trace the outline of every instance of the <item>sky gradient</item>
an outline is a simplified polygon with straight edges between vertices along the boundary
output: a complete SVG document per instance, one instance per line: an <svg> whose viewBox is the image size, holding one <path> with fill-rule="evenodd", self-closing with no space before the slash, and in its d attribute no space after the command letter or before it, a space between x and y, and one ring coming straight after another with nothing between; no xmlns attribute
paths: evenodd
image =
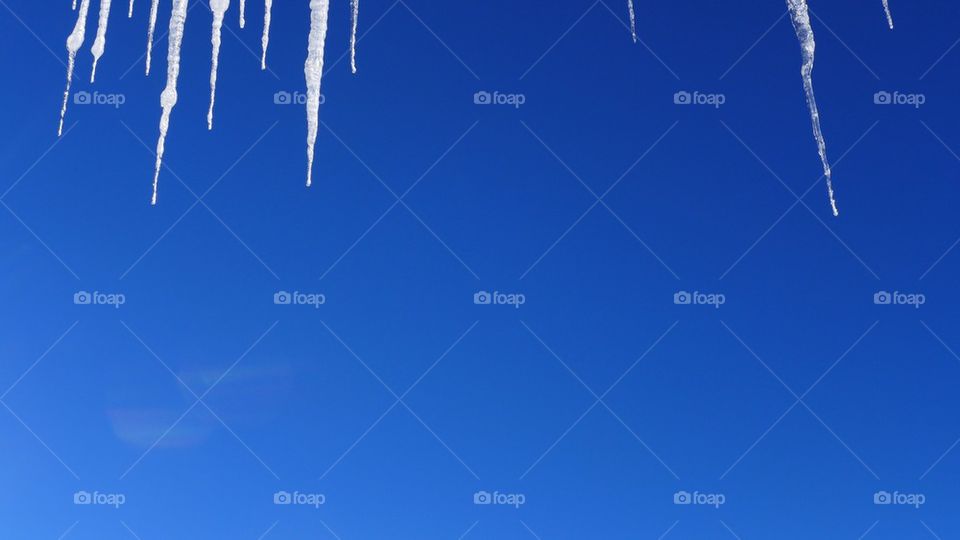
<svg viewBox="0 0 960 540"><path fill-rule="evenodd" d="M149 204L171 2L161 0L152 75L142 73L149 2L138 0L131 20L124 0L116 0L95 86L88 83L98 1L93 3L73 85L93 103L71 101L62 139L55 134L66 69L65 39L76 21L68 1L0 0L0 48L6 81L0 88L0 273L2 284L0 359L0 536L6 539L322 539L960 538L960 358L957 201L960 195L959 7L948 1L890 2L897 29L889 31L880 1L810 2L817 49L814 79L841 216L832 217L800 80L800 50L783 3L636 2L639 44L630 39L626 1L445 3L422 0L362 0L356 76L349 73L349 2L332 1L314 184L307 190L303 65L309 24L308 1L275 2L267 72L259 69L263 1L249 0L242 31L235 0L225 18L214 130L207 132L211 12L204 1L190 1L179 88L155 207Z"/></svg>

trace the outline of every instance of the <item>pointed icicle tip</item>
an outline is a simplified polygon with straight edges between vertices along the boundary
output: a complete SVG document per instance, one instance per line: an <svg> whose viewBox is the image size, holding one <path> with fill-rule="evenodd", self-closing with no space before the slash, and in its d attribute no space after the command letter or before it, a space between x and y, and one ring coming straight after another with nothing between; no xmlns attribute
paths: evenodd
<svg viewBox="0 0 960 540"><path fill-rule="evenodd" d="M91 49L93 57L93 63L91 75L91 83L95 82L96 71L99 59L103 56L105 49L109 18L112 0L100 0L99 16L97 33Z"/></svg>
<svg viewBox="0 0 960 540"><path fill-rule="evenodd" d="M67 109L76 57L77 53L84 42L86 22L90 0L81 0L81 3L75 26L71 33L66 40L66 47L68 51L68 62L66 84L61 108L58 132L58 137L62 136L64 120Z"/></svg>
<svg viewBox="0 0 960 540"><path fill-rule="evenodd" d="M159 0L152 0L149 17L147 46L146 59L146 75L149 76L151 68L153 43L159 3Z"/></svg>
<svg viewBox="0 0 960 540"><path fill-rule="evenodd" d="M839 216L833 187L831 169L826 150L826 143L821 129L819 113L813 87L812 75L814 66L816 45L809 15L807 0L786 0L796 34L801 46L802 60L801 72L806 100L809 108L813 131L827 184L829 200L834 216Z"/></svg>
<svg viewBox="0 0 960 540"><path fill-rule="evenodd" d="M357 28L358 28L359 0L351 0L351 16L352 24L350 48L351 54L351 71L354 75L357 73L356 60Z"/></svg>
<svg viewBox="0 0 960 540"><path fill-rule="evenodd" d="M264 28L261 40L262 50L261 69L266 71L267 67L266 60L269 43L270 35L272 0L265 0Z"/></svg>
<svg viewBox="0 0 960 540"><path fill-rule="evenodd" d="M156 205L158 190L158 183L165 147L166 138L169 127L171 113L178 100L177 85L180 69L181 49L187 15L188 0L173 0L172 5L168 38L167 82L160 99L162 110L159 128L160 133L157 144L155 170L153 181L153 192L150 204Z"/></svg>
<svg viewBox="0 0 960 540"><path fill-rule="evenodd" d="M211 40L212 44L212 55L210 79L211 94L209 108L207 117L208 125L208 130L213 130L213 122L217 83L219 56L221 41L222 29L225 13L228 9L230 4L230 0L211 0L210 5L213 15Z"/></svg>
<svg viewBox="0 0 960 540"><path fill-rule="evenodd" d="M308 130L307 139L307 154L308 160L307 183L308 188L312 183L312 173L314 158L315 143L319 126L319 110L321 98L321 83L323 71L325 41L327 32L329 4L329 0L310 0L311 22L308 44L308 54L304 68L307 87L307 98L306 102Z"/></svg>
<svg viewBox="0 0 960 540"><path fill-rule="evenodd" d="M889 0L882 0L883 5L890 30L894 30L894 24L891 13L889 5Z"/></svg>

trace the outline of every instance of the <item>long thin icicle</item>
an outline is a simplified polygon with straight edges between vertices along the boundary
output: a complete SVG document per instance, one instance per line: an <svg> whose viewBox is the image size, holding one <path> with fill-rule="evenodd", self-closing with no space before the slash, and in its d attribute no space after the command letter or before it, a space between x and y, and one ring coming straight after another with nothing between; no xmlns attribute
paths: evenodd
<svg viewBox="0 0 960 540"><path fill-rule="evenodd" d="M147 51L146 58L146 75L149 76L151 67L152 57L152 52L155 28L159 3L159 0L152 0L149 18Z"/></svg>
<svg viewBox="0 0 960 540"><path fill-rule="evenodd" d="M261 41L262 45L262 56L261 69L266 71L266 62L267 50L269 45L270 29L271 22L272 0L265 0L265 4L264 27Z"/></svg>
<svg viewBox="0 0 960 540"><path fill-rule="evenodd" d="M827 158L825 141L821 130L819 113L815 98L812 80L812 76L815 54L815 42L809 15L807 0L786 0L797 36L801 46L803 63L801 71L806 98L810 112L814 136L818 146L818 150L822 163L827 185L830 204L834 217L839 215L833 189L831 168Z"/></svg>
<svg viewBox="0 0 960 540"><path fill-rule="evenodd" d="M245 0L239 0L239 12L240 18L239 23L241 29L245 28Z"/></svg>
<svg viewBox="0 0 960 540"><path fill-rule="evenodd" d="M310 0L311 22L308 45L308 54L305 64L305 75L307 86L307 98L306 102L308 131L307 142L308 169L306 186L311 186L315 144L319 125L320 92L323 69L325 40L327 31L328 21L329 0Z"/></svg>
<svg viewBox="0 0 960 540"><path fill-rule="evenodd" d="M151 204L155 205L157 201L158 180L164 152L165 140L169 126L170 116L172 111L178 100L177 87L177 81L179 76L181 47L184 35L184 30L187 14L188 0L173 0L168 36L169 46L168 51L167 84L161 95L162 114L159 128L160 132L156 153L157 154Z"/></svg>
<svg viewBox="0 0 960 540"><path fill-rule="evenodd" d="M66 44L68 52L68 62L66 88L64 94L60 117L58 132L58 136L62 135L64 122L71 85L76 56L85 39L85 29L90 0L82 0L79 11L77 21L73 30L67 39Z"/></svg>
<svg viewBox="0 0 960 540"><path fill-rule="evenodd" d="M632 37L635 44L638 40L636 29L636 22L635 9L633 0L628 0L628 8L630 20L630 28Z"/></svg>
<svg viewBox="0 0 960 540"><path fill-rule="evenodd" d="M93 57L93 63L91 75L91 83L95 82L96 71L99 60L104 53L106 44L106 39L110 9L111 9L112 0L100 0L99 19L97 33L91 50Z"/></svg>
<svg viewBox="0 0 960 540"><path fill-rule="evenodd" d="M892 31L894 28L894 24L891 13L888 0L882 0L882 1L889 27Z"/></svg>
<svg viewBox="0 0 960 540"><path fill-rule="evenodd" d="M76 10L77 6L77 0L73 0L72 3L72 10Z"/></svg>
<svg viewBox="0 0 960 540"><path fill-rule="evenodd" d="M213 13L212 34L212 64L210 76L210 82L211 90L210 103L207 117L208 123L208 130L212 130L213 126L213 115L216 93L219 57L222 29L225 13L228 9L230 4L230 0L211 0L210 7Z"/></svg>
<svg viewBox="0 0 960 540"><path fill-rule="evenodd" d="M357 72L356 61L356 53L357 33L359 9L359 0L351 0L352 27L351 34L351 69L354 74Z"/></svg>
<svg viewBox="0 0 960 540"><path fill-rule="evenodd" d="M133 17L134 5L134 0L129 0L128 18L132 18Z"/></svg>

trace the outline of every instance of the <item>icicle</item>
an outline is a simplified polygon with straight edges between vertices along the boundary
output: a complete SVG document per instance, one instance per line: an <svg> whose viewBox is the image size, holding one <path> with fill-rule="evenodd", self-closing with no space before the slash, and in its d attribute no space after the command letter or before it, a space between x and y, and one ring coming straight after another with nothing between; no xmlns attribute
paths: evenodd
<svg viewBox="0 0 960 540"><path fill-rule="evenodd" d="M320 89L323 70L324 50L328 19L329 0L310 0L311 22L308 45L308 55L305 65L305 75L307 86L307 99L306 103L308 131L307 144L308 168L306 185L311 187L314 156L314 150L319 124Z"/></svg>
<svg viewBox="0 0 960 540"><path fill-rule="evenodd" d="M262 56L261 69L266 71L266 57L269 44L269 37L271 20L272 0L265 0L265 5L264 26L262 38Z"/></svg>
<svg viewBox="0 0 960 540"><path fill-rule="evenodd" d="M173 0L169 29L168 40L169 44L168 51L167 84L161 95L162 114L159 128L160 132L156 153L157 154L151 204L155 206L157 199L158 180L164 152L165 140L169 126L170 115L178 100L177 87L177 82L179 74L181 48L187 14L188 0Z"/></svg>
<svg viewBox="0 0 960 540"><path fill-rule="evenodd" d="M64 94L59 123L58 136L62 135L64 119L66 113L76 55L83 43L85 38L85 29L90 0L82 0L79 11L77 21L73 30L67 39L66 44L68 52L68 62L66 88Z"/></svg>
<svg viewBox="0 0 960 540"><path fill-rule="evenodd" d="M210 103L207 117L208 123L208 130L212 130L213 124L213 115L216 93L218 62L221 43L221 35L223 22L225 13L229 7L230 0L211 0L210 7L213 13L212 34L212 64L210 78L211 92Z"/></svg>
<svg viewBox="0 0 960 540"><path fill-rule="evenodd" d="M157 16L159 0L152 0L149 18L147 51L146 58L146 75L149 76L151 67L153 42L155 27Z"/></svg>
<svg viewBox="0 0 960 540"><path fill-rule="evenodd" d="M815 43L806 0L786 0L797 36L801 46L803 63L801 70L804 88L812 122L814 136L816 140L827 184L829 199L834 216L839 215L833 189L831 169L827 158L825 141L821 129L818 108L816 103L812 81L812 75L815 53Z"/></svg>
<svg viewBox="0 0 960 540"><path fill-rule="evenodd" d="M630 28L632 37L635 44L638 40L636 29L636 23L635 10L633 0L628 0L628 6L630 21Z"/></svg>
<svg viewBox="0 0 960 540"><path fill-rule="evenodd" d="M77 0L73 0L72 3L72 10L74 10L75 11L77 7Z"/></svg>
<svg viewBox="0 0 960 540"><path fill-rule="evenodd" d="M105 49L108 23L112 0L100 0L99 19L97 33L91 50L93 57L93 65L91 75L91 84L95 81L96 71L98 62L104 53Z"/></svg>
<svg viewBox="0 0 960 540"><path fill-rule="evenodd" d="M889 0L882 0L882 1L889 27L892 31L894 29L894 25L891 13L889 6Z"/></svg>
<svg viewBox="0 0 960 540"><path fill-rule="evenodd" d="M134 4L134 0L130 0L129 4L128 17L128 18L132 18L133 16Z"/></svg>
<svg viewBox="0 0 960 540"><path fill-rule="evenodd" d="M239 0L239 5L240 19L239 23L241 29L245 28L245 0Z"/></svg>
<svg viewBox="0 0 960 540"><path fill-rule="evenodd" d="M357 72L356 63L356 52L357 32L359 8L359 0L351 0L352 25L351 38L351 69L354 74Z"/></svg>

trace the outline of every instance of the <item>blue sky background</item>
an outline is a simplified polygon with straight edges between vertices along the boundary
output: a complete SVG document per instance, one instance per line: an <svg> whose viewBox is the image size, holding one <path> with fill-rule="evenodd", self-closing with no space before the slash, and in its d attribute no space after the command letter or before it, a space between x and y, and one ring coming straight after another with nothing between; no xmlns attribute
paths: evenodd
<svg viewBox="0 0 960 540"><path fill-rule="evenodd" d="M842 215L831 217L801 87L799 48L782 3L637 2L639 45L629 39L625 1L492 2L362 1L357 76L349 74L349 2L332 4L314 187L305 189L304 108L273 103L275 92L303 92L308 2L275 2L268 72L258 70L263 2L247 2L247 29L239 30L236 0L227 15L214 132L207 133L210 10L198 1L188 17L180 85L157 207L148 206L167 43L158 39L152 76L142 76L148 1L138 0L132 21L117 0L96 86L88 84L97 2L77 64L74 90L124 95L123 107L69 105L66 136L54 137L65 72L64 40L76 20L68 1L2 0L0 42L5 83L0 89L2 337L0 341L0 536L12 539L67 538L519 538L957 538L960 434L957 271L960 84L959 7L948 1L891 2L897 30L888 31L880 1L810 2L818 45L815 82ZM724 94L720 108L673 104L678 91ZM280 290L326 295L321 307L273 304ZM524 294L522 307L474 304L480 290ZM122 507L73 504L77 491L124 494ZM321 507L273 504L277 491L324 494ZM474 104L477 91L524 94L522 107ZM122 307L74 304L77 291L124 294ZM677 291L724 294L722 307L674 304ZM924 294L922 307L874 304L877 291ZM673 504L677 491L723 494L722 507ZM477 491L524 495L522 507L473 504ZM877 491L924 495L922 507L873 504ZM921 107L874 104L879 91L924 95ZM166 33L170 1L163 0L157 37Z"/></svg>

